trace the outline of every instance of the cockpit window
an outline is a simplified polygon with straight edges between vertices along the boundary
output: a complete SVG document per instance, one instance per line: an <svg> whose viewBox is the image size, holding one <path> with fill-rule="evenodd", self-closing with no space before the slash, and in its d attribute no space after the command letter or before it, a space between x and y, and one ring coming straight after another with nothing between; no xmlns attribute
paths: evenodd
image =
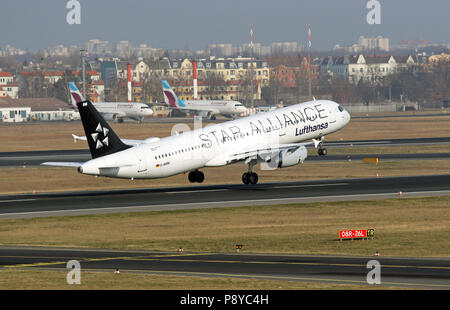
<svg viewBox="0 0 450 310"><path fill-rule="evenodd" d="M343 113L344 109L343 107L339 105L338 108L341 113L342 111Z"/></svg>

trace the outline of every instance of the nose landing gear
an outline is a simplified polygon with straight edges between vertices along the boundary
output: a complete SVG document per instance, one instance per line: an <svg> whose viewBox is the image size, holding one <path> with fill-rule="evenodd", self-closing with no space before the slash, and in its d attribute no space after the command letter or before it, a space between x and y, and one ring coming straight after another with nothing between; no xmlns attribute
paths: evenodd
<svg viewBox="0 0 450 310"><path fill-rule="evenodd" d="M327 149L325 148L323 148L324 137L322 135L321 137L317 139L313 139L314 144L317 149L318 147L318 155L321 156L326 156L327 154Z"/></svg>
<svg viewBox="0 0 450 310"><path fill-rule="evenodd" d="M318 151L318 155L323 156L327 155L327 149L325 148L319 148Z"/></svg>

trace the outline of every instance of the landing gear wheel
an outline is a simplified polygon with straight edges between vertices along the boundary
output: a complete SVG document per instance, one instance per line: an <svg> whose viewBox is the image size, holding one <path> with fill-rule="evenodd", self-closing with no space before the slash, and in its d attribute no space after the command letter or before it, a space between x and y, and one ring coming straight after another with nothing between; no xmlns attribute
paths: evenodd
<svg viewBox="0 0 450 310"><path fill-rule="evenodd" d="M188 176L189 181L192 183L198 182L196 183L202 183L204 180L204 176L203 172L197 170L195 171L191 171Z"/></svg>
<svg viewBox="0 0 450 310"><path fill-rule="evenodd" d="M249 173L244 173L242 176L242 182L245 184L249 184L250 182L249 177Z"/></svg>
<svg viewBox="0 0 450 310"><path fill-rule="evenodd" d="M216 118L215 116L211 116L210 119L211 120L213 121L217 119Z"/></svg>
<svg viewBox="0 0 450 310"><path fill-rule="evenodd" d="M247 172L242 175L242 182L245 184L257 184L258 180L258 175L255 173L249 173Z"/></svg>
<svg viewBox="0 0 450 310"><path fill-rule="evenodd" d="M249 177L249 180L251 184L257 184L258 182L258 175L255 173L251 173Z"/></svg>
<svg viewBox="0 0 450 310"><path fill-rule="evenodd" d="M202 183L204 180L204 173L200 171L197 171L197 177L196 182L198 183Z"/></svg>
<svg viewBox="0 0 450 310"><path fill-rule="evenodd" d="M318 151L318 155L323 156L327 155L327 149L323 148L319 148Z"/></svg>

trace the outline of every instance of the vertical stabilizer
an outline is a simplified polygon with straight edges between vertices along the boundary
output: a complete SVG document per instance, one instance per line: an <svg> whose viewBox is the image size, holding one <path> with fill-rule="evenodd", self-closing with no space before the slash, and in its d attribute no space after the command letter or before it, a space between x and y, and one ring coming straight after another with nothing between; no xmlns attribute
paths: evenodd
<svg viewBox="0 0 450 310"><path fill-rule="evenodd" d="M87 139L92 158L96 158L115 153L131 147L131 146L124 144L95 108L89 100L76 103L78 108Z"/></svg>
<svg viewBox="0 0 450 310"><path fill-rule="evenodd" d="M185 107L185 105L183 101L178 98L166 80L161 80L163 91L164 96L165 104L170 107L175 108Z"/></svg>

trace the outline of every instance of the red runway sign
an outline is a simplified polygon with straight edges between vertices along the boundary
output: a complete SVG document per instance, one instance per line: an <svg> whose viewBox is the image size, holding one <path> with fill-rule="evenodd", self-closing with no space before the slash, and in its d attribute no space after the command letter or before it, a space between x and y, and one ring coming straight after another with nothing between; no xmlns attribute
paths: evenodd
<svg viewBox="0 0 450 310"><path fill-rule="evenodd" d="M372 229L362 229L360 230L340 230L339 233L339 239L347 239L360 238L364 238L373 237L374 235L374 230Z"/></svg>

